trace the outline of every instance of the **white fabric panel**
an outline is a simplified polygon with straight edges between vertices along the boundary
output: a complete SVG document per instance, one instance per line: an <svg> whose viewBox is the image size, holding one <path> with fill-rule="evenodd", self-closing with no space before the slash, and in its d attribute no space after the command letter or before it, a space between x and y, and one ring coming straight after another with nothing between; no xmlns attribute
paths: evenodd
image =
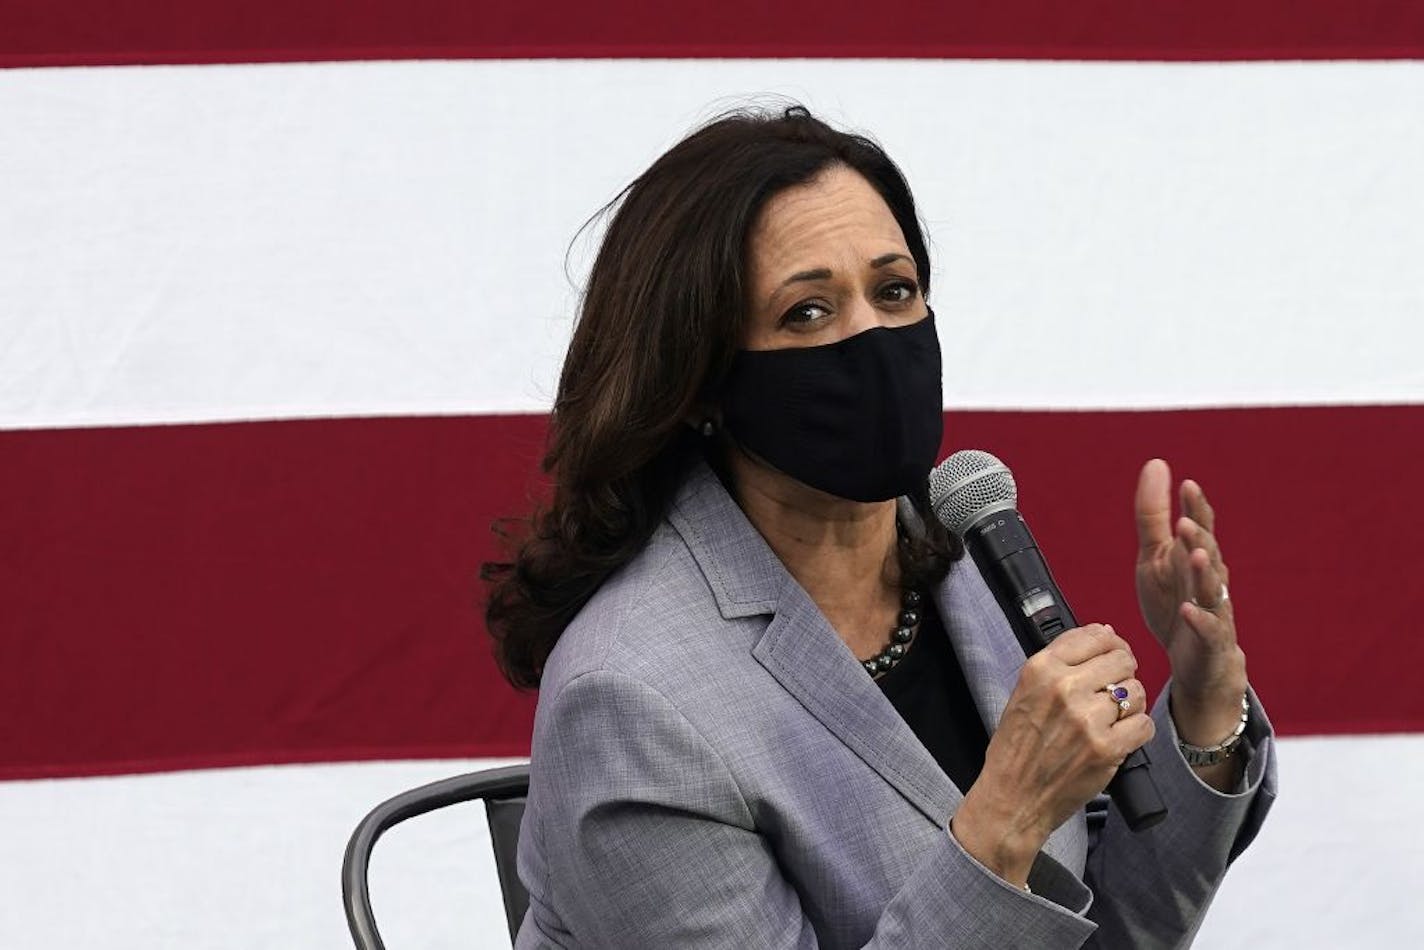
<svg viewBox="0 0 1424 950"><path fill-rule="evenodd" d="M244 950L256 946L335 950L350 946L340 903L339 868L346 839L359 819L376 803L408 787L508 760L268 767L97 779L0 783L0 814L7 816L0 873L0 931L8 948L141 950L165 945L194 950ZM1411 946L1424 929L1424 836L1412 821L1424 775L1424 736L1288 738L1279 745L1282 795L1256 842L1233 867L1219 893L1196 945L1217 950L1293 950ZM376 847L371 876L373 906L390 948L508 947L483 810L474 804L439 812L394 828Z"/></svg>
<svg viewBox="0 0 1424 950"><path fill-rule="evenodd" d="M1424 175L1424 62L1187 64L897 61L718 61L350 62L346 63L0 71L0 428L335 415L544 411L549 404L590 242L564 254L580 223L698 120L753 93L791 94L834 120L872 130L904 165L933 232L949 406L1052 408L1424 402Z"/></svg>
<svg viewBox="0 0 1424 950"><path fill-rule="evenodd" d="M504 759L277 766L100 778L0 783L0 813L6 816L0 875L0 944L7 948L146 950L157 947L209 950L263 947L338 950L352 946L342 908L340 868L346 842L358 822L376 804L404 790L456 774L519 761ZM509 942L483 805L469 802L399 824L375 845L369 878L373 905L382 935L390 948L509 947Z"/></svg>

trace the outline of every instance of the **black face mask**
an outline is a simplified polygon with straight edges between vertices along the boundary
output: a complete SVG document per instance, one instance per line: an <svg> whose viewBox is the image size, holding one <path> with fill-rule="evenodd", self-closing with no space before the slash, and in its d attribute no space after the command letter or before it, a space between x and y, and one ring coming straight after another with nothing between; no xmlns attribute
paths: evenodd
<svg viewBox="0 0 1424 950"><path fill-rule="evenodd" d="M724 427L739 445L790 477L833 495L861 502L883 501L922 490L938 453L943 427L940 352L932 314L914 324L898 328L874 327L831 345L736 352L721 394Z"/></svg>

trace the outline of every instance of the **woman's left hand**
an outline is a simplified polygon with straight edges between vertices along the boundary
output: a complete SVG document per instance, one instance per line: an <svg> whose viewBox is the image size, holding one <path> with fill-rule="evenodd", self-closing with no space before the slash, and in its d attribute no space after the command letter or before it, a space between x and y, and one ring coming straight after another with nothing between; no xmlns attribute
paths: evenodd
<svg viewBox="0 0 1424 950"><path fill-rule="evenodd" d="M1168 653L1173 676L1172 715L1180 738L1196 745L1213 745L1230 734L1240 716L1240 703L1247 684L1244 654L1237 643L1232 605L1226 592L1229 573L1214 533L1216 517L1200 486L1190 479L1182 482L1179 490L1182 515L1173 523L1171 516L1171 473L1165 461L1155 458L1145 464L1139 476L1135 505L1139 544L1136 573L1138 599L1146 624Z"/></svg>

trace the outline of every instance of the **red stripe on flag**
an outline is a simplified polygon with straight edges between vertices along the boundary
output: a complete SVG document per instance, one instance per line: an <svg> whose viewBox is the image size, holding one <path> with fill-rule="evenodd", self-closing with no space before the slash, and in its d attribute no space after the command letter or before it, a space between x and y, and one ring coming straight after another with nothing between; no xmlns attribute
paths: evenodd
<svg viewBox="0 0 1424 950"><path fill-rule="evenodd" d="M492 663L479 620L478 565L495 553L489 527L496 516L524 511L545 428L541 417L367 419L0 432L0 521L6 541L0 559L0 603L5 604L6 658L0 666L0 710L16 728L0 749L0 778L313 760L527 754L534 702L504 685Z"/></svg>
<svg viewBox="0 0 1424 950"><path fill-rule="evenodd" d="M1253 0L1172 0L1150 3L1133 0L1002 0L996 3L889 0L871 7L848 0L770 4L744 0L688 5L619 0L598 4L532 4L501 0L386 0L357 4L335 0L260 0L245 4L164 0L118 5L100 0L13 0L0 9L0 65L17 66L433 58L716 57L867 57L1206 60L1347 59L1419 58L1424 55L1424 5L1403 0Z"/></svg>
<svg viewBox="0 0 1424 950"><path fill-rule="evenodd" d="M354 419L0 432L0 596L5 650L0 669L0 720L10 725L0 751L0 779L277 762L527 753L533 703L498 679L478 620L478 565L496 553L489 529L495 518L526 511L546 424L537 416ZM1389 687L1386 670L1424 667L1424 644L1411 635L1419 598L1406 579L1424 575L1424 550L1415 534L1424 520L1424 458L1406 432L1420 432L1424 407L1357 407L1149 412L962 412L948 414L946 449L977 445L999 454L1018 475L1023 507L1081 620L1109 620L1139 643L1146 681L1161 684L1166 665L1138 623L1130 579L1135 543L1131 512L1133 480L1142 460L1158 452L1205 485L1217 509L1252 677L1282 733L1424 731L1424 700L1416 690Z"/></svg>

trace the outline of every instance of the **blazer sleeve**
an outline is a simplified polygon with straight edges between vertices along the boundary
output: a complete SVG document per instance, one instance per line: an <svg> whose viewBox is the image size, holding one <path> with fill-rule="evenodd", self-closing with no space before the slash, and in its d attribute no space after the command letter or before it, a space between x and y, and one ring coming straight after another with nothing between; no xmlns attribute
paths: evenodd
<svg viewBox="0 0 1424 950"><path fill-rule="evenodd" d="M532 768L540 794L529 811L544 859L541 880L525 880L532 900L516 946L632 947L636 946L796 948L818 947L818 936L756 823L726 760L669 700L645 683L622 673L598 669L575 677L542 709ZM1023 893L982 868L946 832L927 853L884 910L866 947L1002 947L1071 948L1081 947L1095 928L1085 917L1044 898Z"/></svg>
<svg viewBox="0 0 1424 950"><path fill-rule="evenodd" d="M1272 728L1254 691L1249 693L1250 714L1240 755L1247 756L1242 783L1235 793L1221 793L1199 780L1177 748L1178 737L1169 710L1170 682L1153 706L1156 734L1147 747L1153 774L1170 812L1165 822L1135 834L1104 797L1089 813L1091 843L1084 877L1096 896L1088 916L1100 926L1089 947L1164 948L1186 946L1198 929L1207 908L1228 867L1256 835L1276 795L1277 779Z"/></svg>

